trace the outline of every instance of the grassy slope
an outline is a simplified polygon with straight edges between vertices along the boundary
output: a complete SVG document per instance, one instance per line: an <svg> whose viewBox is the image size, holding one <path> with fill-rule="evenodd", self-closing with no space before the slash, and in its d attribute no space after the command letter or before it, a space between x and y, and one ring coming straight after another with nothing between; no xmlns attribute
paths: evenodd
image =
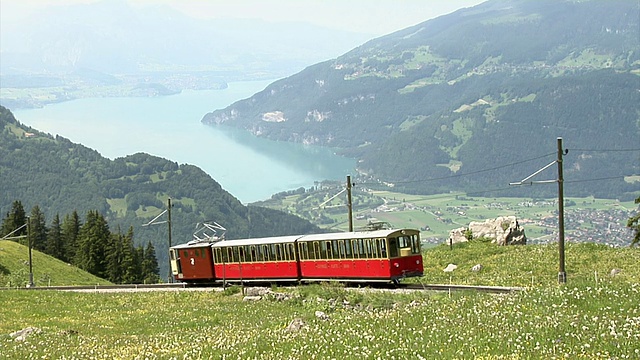
<svg viewBox="0 0 640 360"><path fill-rule="evenodd" d="M424 254L425 277L419 280L425 283L446 283L481 285L534 287L557 285L559 261L558 244L514 246L498 246L493 244L474 241L454 245L452 250L449 246L442 245L427 249ZM640 261L640 248L612 248L607 246L587 243L566 243L565 248L565 268L568 283L590 283L595 286L596 278L600 282L611 278L610 274L612 269L622 270L615 277L617 281L640 284L640 269L637 265ZM459 266L452 274L446 273L442 270L450 263ZM470 269L476 264L484 266L480 272L474 272Z"/></svg>
<svg viewBox="0 0 640 360"><path fill-rule="evenodd" d="M111 284L107 281L97 277L68 264L58 260L50 256L33 250L32 255L33 265L34 283L38 286L84 285L103 284ZM25 286L29 278L28 251L27 247L13 241L5 240L0 240L0 287L9 286Z"/></svg>
<svg viewBox="0 0 640 360"><path fill-rule="evenodd" d="M536 283L526 291L505 295L480 294L473 292L436 293L430 292L391 293L347 291L338 286L323 284L274 290L293 294L290 300L243 301L240 295L226 296L234 292L188 291L169 291L145 293L79 293L48 291L0 291L0 302L11 306L0 307L0 328L0 353L8 359L39 358L135 358L158 359L182 358L199 359L223 358L246 359L376 359L618 359L637 358L640 353L637 346L640 335L640 307L637 302L640 282L640 248L619 249L587 244L567 244L568 284L557 285L554 247L537 245L502 247L478 242L459 246L451 250L444 246L426 250L427 279L431 282L445 282L444 265L453 261L459 265L452 278L454 283L484 283L504 285L527 285L533 275ZM32 335L25 341L12 341L7 334L30 326L41 328L41 333ZM303 330L290 332L286 328L295 318L304 323ZM476 262L486 267L476 275L467 269ZM614 266L623 270L615 278L607 275ZM603 272L596 286L593 271ZM319 310L325 314L325 319L318 317Z"/></svg>

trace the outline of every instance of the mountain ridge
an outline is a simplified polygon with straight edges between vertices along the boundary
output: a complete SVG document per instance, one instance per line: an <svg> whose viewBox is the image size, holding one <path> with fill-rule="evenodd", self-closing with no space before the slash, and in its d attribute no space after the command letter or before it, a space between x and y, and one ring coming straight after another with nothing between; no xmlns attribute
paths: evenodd
<svg viewBox="0 0 640 360"><path fill-rule="evenodd" d="M541 155L555 148L555 139L562 136L573 150L591 144L588 150L609 149L628 149L640 135L638 122L639 102L640 48L636 1L585 2L513 0L509 1L488 1L370 41L335 59L313 65L296 74L273 83L260 93L204 116L202 121L207 124L239 127L266 138L338 147L346 155L359 159L359 169L368 179L397 183L425 180L429 185L403 186L403 191L428 193L457 190L476 191L499 186L522 178L535 169L513 170L498 173L496 179L475 178L471 181L458 180L459 175L527 159L529 150L538 148ZM640 166L632 152L628 156L576 154L580 163L570 175L583 183L567 189L573 195L617 196L632 197L638 186L621 179L626 175L640 175ZM600 185L588 186L589 174L578 167L593 169L606 168L620 177L609 184L616 190L608 192ZM538 195L549 194L549 190L534 190ZM416 144L411 151L406 144ZM504 147L496 145L507 140ZM580 126L586 120L589 127Z"/></svg>

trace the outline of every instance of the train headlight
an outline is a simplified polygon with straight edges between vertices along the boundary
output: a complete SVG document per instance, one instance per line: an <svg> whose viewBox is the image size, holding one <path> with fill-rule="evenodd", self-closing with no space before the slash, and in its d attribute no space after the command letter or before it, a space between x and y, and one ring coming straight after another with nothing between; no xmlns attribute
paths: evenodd
<svg viewBox="0 0 640 360"><path fill-rule="evenodd" d="M416 264L419 265L420 264L420 260L416 260Z"/></svg>
<svg viewBox="0 0 640 360"><path fill-rule="evenodd" d="M400 264L399 266L399 263L394 263L394 266L397 268L399 268Z"/></svg>

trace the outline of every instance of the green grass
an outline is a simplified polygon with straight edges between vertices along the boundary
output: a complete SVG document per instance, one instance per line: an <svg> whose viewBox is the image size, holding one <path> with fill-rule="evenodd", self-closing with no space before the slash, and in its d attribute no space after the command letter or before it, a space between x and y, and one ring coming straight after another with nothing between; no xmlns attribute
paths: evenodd
<svg viewBox="0 0 640 360"><path fill-rule="evenodd" d="M557 284L559 264L559 252L557 244L544 245L502 246L476 241L456 244L451 248L447 245L441 245L425 250L423 260L426 275L418 280L425 283L503 286L532 287L548 287ZM603 245L584 243L565 243L565 269L568 283L579 283L597 287L599 282L612 280L610 274L612 269L621 269L620 273L615 276L616 281L640 284L640 269L637 265L640 261L640 248L613 248ZM450 263L459 266L453 273L446 273L442 270ZM470 270L476 264L480 264L484 267L478 273Z"/></svg>
<svg viewBox="0 0 640 360"><path fill-rule="evenodd" d="M111 284L107 281L97 277L68 264L58 260L48 255L36 251L32 251L32 258L33 278L36 286L88 285L101 284ZM29 264L28 247L9 240L0 240L0 287L25 287L29 280Z"/></svg>
<svg viewBox="0 0 640 360"><path fill-rule="evenodd" d="M471 292L398 294L347 291L336 286L316 285L295 289L277 289L292 293L292 299L283 301L267 300L245 302L239 294L217 292L79 293L44 291L1 291L0 302L12 305L0 307L0 354L7 359L43 358L94 359L432 359L566 359L637 358L640 335L640 309L637 302L640 285L607 279L596 286L579 285L541 287L511 295L490 295ZM7 334L30 326L37 327L42 332L29 336L26 341L13 341ZM288 331L287 326L295 319L299 319L305 324L300 331ZM325 321L314 314L320 310L329 317Z"/></svg>

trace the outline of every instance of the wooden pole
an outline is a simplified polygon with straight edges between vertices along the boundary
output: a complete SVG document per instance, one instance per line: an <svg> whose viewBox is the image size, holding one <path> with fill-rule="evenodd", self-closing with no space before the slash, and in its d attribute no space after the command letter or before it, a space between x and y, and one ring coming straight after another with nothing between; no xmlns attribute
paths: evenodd
<svg viewBox="0 0 640 360"><path fill-rule="evenodd" d="M172 244L172 234L171 213L171 198L168 198L167 204L168 226L168 243L169 249L171 248ZM174 282L172 281L171 262L171 258L169 258L169 265L168 282L170 283Z"/></svg>
<svg viewBox="0 0 640 360"><path fill-rule="evenodd" d="M557 147L558 157L557 161L558 165L558 192L559 226L559 236L558 240L559 250L559 264L558 283L566 283L565 258L565 248L564 219L564 205L563 182L563 156L564 152L562 148L562 137L557 137Z"/></svg>
<svg viewBox="0 0 640 360"><path fill-rule="evenodd" d="M352 208L353 210L352 201L352 196L351 187L352 187L350 174L347 177L347 189L348 205L347 203L348 209L348 216L349 228L349 232L353 232L353 217Z"/></svg>

